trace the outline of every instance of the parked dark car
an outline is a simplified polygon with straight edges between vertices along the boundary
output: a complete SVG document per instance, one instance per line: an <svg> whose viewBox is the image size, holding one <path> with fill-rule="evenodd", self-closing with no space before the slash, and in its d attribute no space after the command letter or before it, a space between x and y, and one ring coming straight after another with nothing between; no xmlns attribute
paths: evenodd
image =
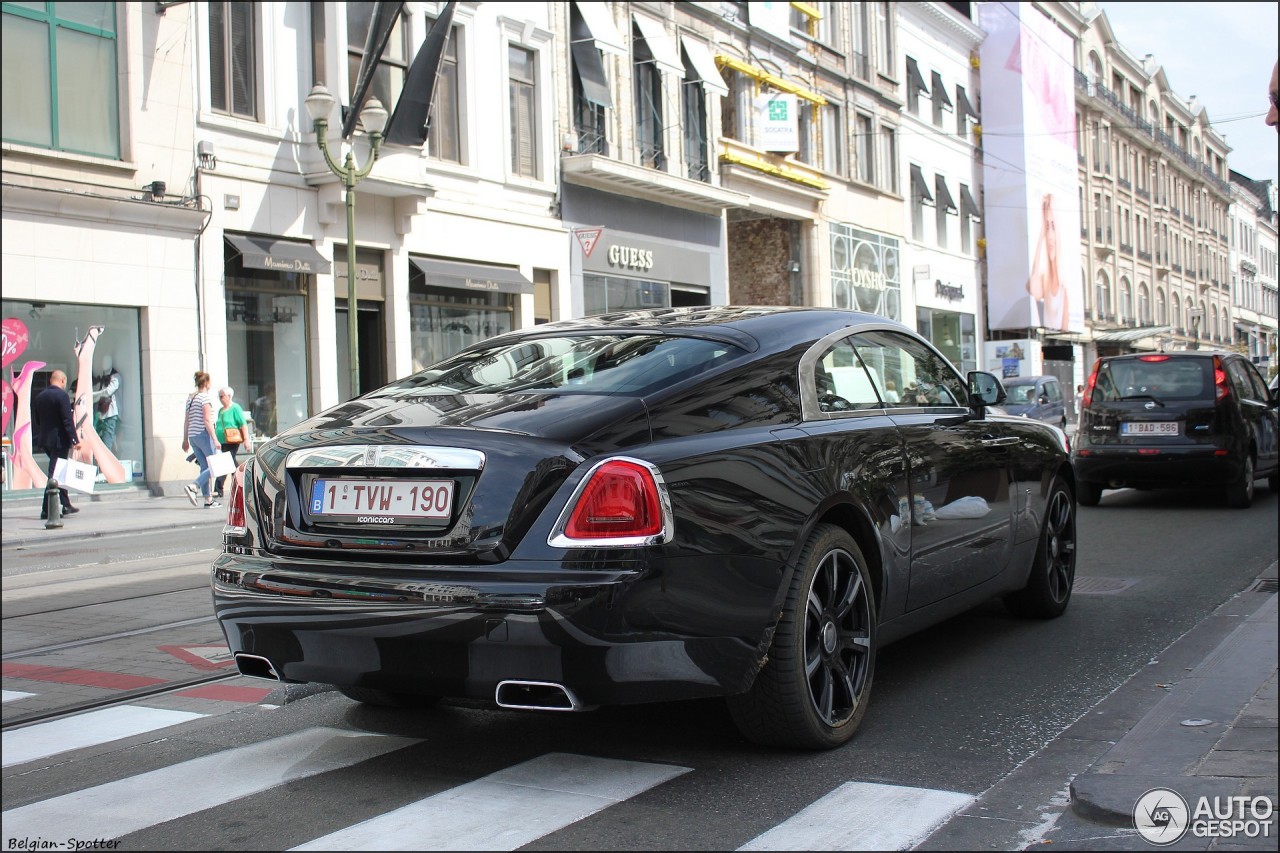
<svg viewBox="0 0 1280 853"><path fill-rule="evenodd" d="M1046 422L1065 429L1067 421L1064 396L1058 378L1043 374L1042 376L1013 377L1002 380L1007 393L1007 399L1000 407L1008 414Z"/></svg>
<svg viewBox="0 0 1280 853"><path fill-rule="evenodd" d="M352 699L379 705L425 706L442 697L481 699L509 708L575 711L599 705L724 696L743 735L757 742L813 748L835 747L851 737L865 713L880 646L1000 595L1017 614L1048 619L1063 613L1071 597L1076 555L1074 482L1063 434L1047 425L986 412L1005 398L999 379L977 371L963 379L939 352L910 329L880 317L828 309L704 308L644 311L549 324L483 341L432 367L324 412L264 443L236 474L222 552L212 566L216 614L242 674L288 681L331 683Z"/></svg>
<svg viewBox="0 0 1280 853"><path fill-rule="evenodd" d="M1250 360L1236 353L1201 351L1108 356L1097 361L1085 387L1080 424L1072 452L1080 504L1096 506L1105 488L1134 488L1207 487L1224 489L1229 506L1245 508L1253 502L1255 477L1268 477L1271 490L1280 491L1277 442L1280 424L1276 398Z"/></svg>

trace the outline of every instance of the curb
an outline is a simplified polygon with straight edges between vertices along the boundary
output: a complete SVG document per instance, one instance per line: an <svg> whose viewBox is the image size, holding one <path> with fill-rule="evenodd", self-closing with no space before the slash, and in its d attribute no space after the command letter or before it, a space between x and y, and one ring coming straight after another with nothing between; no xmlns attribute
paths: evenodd
<svg viewBox="0 0 1280 853"><path fill-rule="evenodd" d="M1266 597L1249 611L1235 616L1240 622L1187 675L1170 687L1169 692L1132 728L1070 783L1071 810L1082 818L1105 826L1132 827L1134 805L1143 793L1155 788L1172 786L1189 802L1205 797L1236 795L1251 774L1203 776L1196 771L1275 673L1275 592L1263 592L1255 585L1227 603L1238 607L1254 594ZM1176 656L1176 646L1200 642L1198 625L1161 656ZM1274 564L1261 577L1275 577ZM1269 652L1271 665L1259 664Z"/></svg>
<svg viewBox="0 0 1280 853"><path fill-rule="evenodd" d="M83 530L70 533L66 526L50 530L41 530L34 535L8 536L3 536L3 548L21 548L39 544L46 544L56 539L73 540L109 538L188 528L222 527L226 520L220 517L215 521L210 521L186 524L180 522L133 527L126 530Z"/></svg>

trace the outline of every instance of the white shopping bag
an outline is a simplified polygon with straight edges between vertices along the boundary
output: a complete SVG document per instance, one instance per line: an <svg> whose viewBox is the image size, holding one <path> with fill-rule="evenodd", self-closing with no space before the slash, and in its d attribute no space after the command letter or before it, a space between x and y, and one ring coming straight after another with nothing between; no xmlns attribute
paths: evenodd
<svg viewBox="0 0 1280 853"><path fill-rule="evenodd" d="M56 463L54 471L54 477L60 487L74 490L92 495L98 471L95 466L64 458L59 458Z"/></svg>
<svg viewBox="0 0 1280 853"><path fill-rule="evenodd" d="M207 457L210 471L214 478L234 473L236 466L235 460L231 453L219 451L212 454Z"/></svg>

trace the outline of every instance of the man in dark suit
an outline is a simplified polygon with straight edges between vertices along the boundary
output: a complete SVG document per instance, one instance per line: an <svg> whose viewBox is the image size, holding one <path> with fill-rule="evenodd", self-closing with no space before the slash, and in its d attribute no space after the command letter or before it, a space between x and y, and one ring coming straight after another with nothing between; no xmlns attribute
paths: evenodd
<svg viewBox="0 0 1280 853"><path fill-rule="evenodd" d="M39 393L32 402L33 438L36 443L43 447L49 459L48 476L52 480L57 460L69 457L71 448L78 444L70 398L66 390L67 376L62 370L55 370L51 373L49 386ZM64 515L77 513L79 509L71 505L67 488L59 488L62 511ZM46 493L40 517L47 520L49 510Z"/></svg>

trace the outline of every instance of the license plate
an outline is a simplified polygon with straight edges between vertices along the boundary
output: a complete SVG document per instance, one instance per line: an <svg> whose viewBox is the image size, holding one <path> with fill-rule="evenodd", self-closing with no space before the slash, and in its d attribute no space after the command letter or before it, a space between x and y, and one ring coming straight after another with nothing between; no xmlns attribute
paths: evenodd
<svg viewBox="0 0 1280 853"><path fill-rule="evenodd" d="M358 519L378 519L380 523L388 523L382 519L430 520L448 519L451 515L455 484L450 480L362 479L329 479L319 478L313 482L310 499L311 515L354 517Z"/></svg>
<svg viewBox="0 0 1280 853"><path fill-rule="evenodd" d="M1171 435L1175 436L1180 435L1179 422L1126 422L1121 424L1121 435Z"/></svg>

